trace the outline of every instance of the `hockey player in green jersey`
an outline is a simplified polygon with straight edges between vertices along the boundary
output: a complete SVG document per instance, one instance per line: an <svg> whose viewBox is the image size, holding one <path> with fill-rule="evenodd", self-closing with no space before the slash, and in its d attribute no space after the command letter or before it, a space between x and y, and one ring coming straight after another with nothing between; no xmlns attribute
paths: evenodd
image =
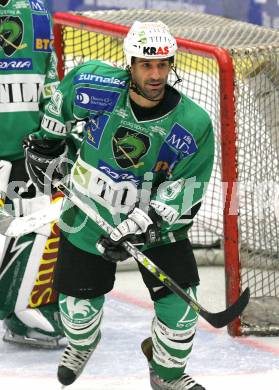
<svg viewBox="0 0 279 390"><path fill-rule="evenodd" d="M0 165L0 191L6 194L6 206L9 211L21 216L49 206L51 200L48 196L36 193L25 168L22 140L28 135L39 129L44 108L58 84L56 68L57 59L52 49L52 29L50 16L42 0L0 0ZM4 253L0 253L0 319L4 320L5 328L4 340L42 346L49 348L57 345L57 341L63 336L63 331L59 318L57 295L51 284L51 270L55 263L54 247L50 255L49 244L57 246L59 240L58 227L48 225L39 231L5 241Z"/></svg>
<svg viewBox="0 0 279 390"><path fill-rule="evenodd" d="M55 287L60 292L59 299L61 317L69 343L58 369L58 379L64 385L71 385L80 374L99 341L105 294L112 290L115 278L116 262L126 260L129 256L119 243L128 240L136 243L147 256L194 297L199 281L197 266L187 234L195 215L198 211L211 174L214 154L213 130L210 118L202 108L168 84L169 73L174 69L174 60L177 44L165 24L158 22L135 22L124 41L124 50L127 61L127 69L122 69L97 61L91 61L70 71L59 86L47 108L38 134L25 141L27 165L31 179L43 189L48 184L45 177L50 159L59 159L59 153L52 148L63 148L64 138L77 121L84 121L84 138L79 156L71 170L71 187L94 204L101 216L115 227L109 238L102 236L102 230L78 208L66 202L60 222L63 231L55 277ZM197 314L181 299L174 294L140 265L139 270L154 302L155 313L150 337L142 343L142 349L148 360L150 369L150 382L153 389L183 389L200 390L205 389L184 371L191 352L197 323Z"/></svg>

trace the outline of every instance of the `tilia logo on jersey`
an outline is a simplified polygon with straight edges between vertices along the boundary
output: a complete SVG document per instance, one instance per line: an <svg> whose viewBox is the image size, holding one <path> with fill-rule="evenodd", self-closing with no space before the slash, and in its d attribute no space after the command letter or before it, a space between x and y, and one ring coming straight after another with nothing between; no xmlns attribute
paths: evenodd
<svg viewBox="0 0 279 390"><path fill-rule="evenodd" d="M38 111L38 104L42 89L42 86L44 82L44 76L36 74L16 74L11 75L5 74L7 75L0 75L0 112L8 112L31 111Z"/></svg>
<svg viewBox="0 0 279 390"><path fill-rule="evenodd" d="M84 162L81 158L78 158L72 171L72 180L74 185L78 191L94 199L98 203L109 210L113 214L122 213L126 213L132 209L137 200L137 188L133 180L121 180L120 175L116 170L112 171L108 165L98 164L104 168L100 169L97 169ZM116 181L114 176L118 174L119 181Z"/></svg>
<svg viewBox="0 0 279 390"><path fill-rule="evenodd" d="M26 48L28 46L25 44L21 44L23 36L23 24L22 20L18 17L12 16L4 16L0 18L0 46L6 56L10 56L14 54L18 50Z"/></svg>
<svg viewBox="0 0 279 390"><path fill-rule="evenodd" d="M117 163L121 168L130 168L128 167L138 168L144 165L144 163L139 161L148 151L150 146L150 141L149 137L145 135L124 127L119 127L114 135L112 140L113 150L114 156Z"/></svg>

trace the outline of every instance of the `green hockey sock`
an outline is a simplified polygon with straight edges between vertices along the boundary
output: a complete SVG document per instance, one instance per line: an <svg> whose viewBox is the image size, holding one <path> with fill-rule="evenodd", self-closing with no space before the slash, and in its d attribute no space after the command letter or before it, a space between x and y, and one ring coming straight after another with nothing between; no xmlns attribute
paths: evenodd
<svg viewBox="0 0 279 390"><path fill-rule="evenodd" d="M180 377L183 373L187 363L189 356L191 352L198 318L197 314L188 304L175 294L171 294L155 302L155 309L156 315L153 321L152 327L153 357L151 364L156 373L162 378L166 380L171 380ZM191 296L196 297L196 288L190 288L186 290Z"/></svg>
<svg viewBox="0 0 279 390"><path fill-rule="evenodd" d="M97 345L101 336L100 328L103 312L104 296L90 299L82 299L76 298L62 294L59 294L59 304L61 317L66 337L71 345L78 350L86 350Z"/></svg>

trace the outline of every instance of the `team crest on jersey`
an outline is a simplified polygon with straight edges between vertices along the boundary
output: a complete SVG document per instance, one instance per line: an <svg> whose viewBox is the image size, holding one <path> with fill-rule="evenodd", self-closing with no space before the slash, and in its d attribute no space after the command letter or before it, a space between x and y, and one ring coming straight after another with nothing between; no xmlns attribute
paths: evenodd
<svg viewBox="0 0 279 390"><path fill-rule="evenodd" d="M8 5L11 0L0 0L0 6L4 7Z"/></svg>
<svg viewBox="0 0 279 390"><path fill-rule="evenodd" d="M11 56L17 51L26 48L27 46L26 44L22 44L23 34L23 23L20 17L13 16L4 16L0 18L0 46L5 54L7 56Z"/></svg>
<svg viewBox="0 0 279 390"><path fill-rule="evenodd" d="M118 165L122 168L130 168L128 167L139 168L145 164L139 160L148 152L150 145L150 140L148 136L142 134L130 129L123 127L119 127L116 132L112 140L113 150L114 156Z"/></svg>

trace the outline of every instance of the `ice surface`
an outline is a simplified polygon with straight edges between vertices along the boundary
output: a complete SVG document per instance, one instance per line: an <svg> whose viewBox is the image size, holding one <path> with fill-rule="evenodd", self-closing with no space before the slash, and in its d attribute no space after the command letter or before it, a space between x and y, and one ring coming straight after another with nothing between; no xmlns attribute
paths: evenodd
<svg viewBox="0 0 279 390"><path fill-rule="evenodd" d="M152 316L152 304L137 271L131 271L118 273L114 291L107 298L103 326L103 338L82 375L68 390L95 390L150 390L147 365L140 349L140 343L149 333ZM205 386L207 390L243 390L248 388L255 390L265 389L278 390L279 386L279 341L276 337L260 338L251 337L239 338L232 338L226 333L226 329L218 330L211 327L204 321L200 320L192 354L187 371ZM62 351L49 351L4 343L0 340L0 385L1 389L55 390L61 388L56 379L56 370ZM224 301L223 288L223 271L221 267L210 268L200 267L201 282L200 301L211 310L215 311L223 308ZM0 333L4 334L1 328Z"/></svg>

